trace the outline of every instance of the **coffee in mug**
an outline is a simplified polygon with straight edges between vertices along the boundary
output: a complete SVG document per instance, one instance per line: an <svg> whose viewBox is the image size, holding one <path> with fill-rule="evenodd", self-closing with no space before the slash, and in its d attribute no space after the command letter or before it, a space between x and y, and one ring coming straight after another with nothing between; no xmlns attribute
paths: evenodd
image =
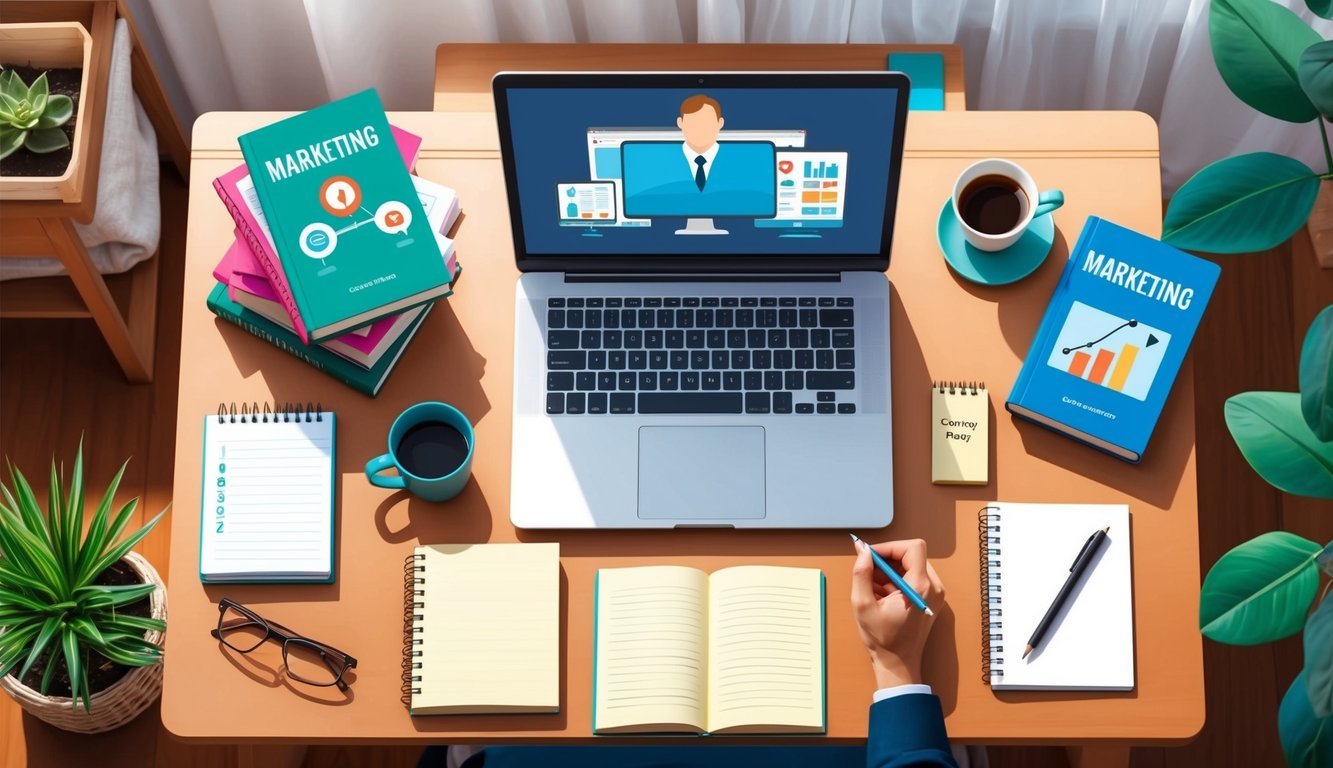
<svg viewBox="0 0 1333 768"><path fill-rule="evenodd" d="M390 428L387 443L388 453L373 458L366 464L365 473L369 482L377 487L406 490L428 501L443 501L454 497L463 491L469 480L475 445L475 435L471 423L457 408L441 402L424 402L410 406L397 417ZM395 468L398 475L380 474Z"/></svg>
<svg viewBox="0 0 1333 768"><path fill-rule="evenodd" d="M989 235L1002 235L1014 229L1026 218L1029 202L1020 184L1012 178L995 173L978 177L967 184L959 197L961 206L960 214L963 221L972 228Z"/></svg>
<svg viewBox="0 0 1333 768"><path fill-rule="evenodd" d="M1015 162L997 158L976 161L965 169L954 183L952 205L962 234L969 245L981 251L1000 252L1018 242L1035 218L1050 214L1064 203L1064 196L1059 190L1040 191L1031 175Z"/></svg>
<svg viewBox="0 0 1333 768"><path fill-rule="evenodd" d="M403 435L397 446L396 453L400 465L410 473L422 478L441 478L457 470L468 458L470 450L466 437L454 427L442 421L425 421L410 427Z"/></svg>

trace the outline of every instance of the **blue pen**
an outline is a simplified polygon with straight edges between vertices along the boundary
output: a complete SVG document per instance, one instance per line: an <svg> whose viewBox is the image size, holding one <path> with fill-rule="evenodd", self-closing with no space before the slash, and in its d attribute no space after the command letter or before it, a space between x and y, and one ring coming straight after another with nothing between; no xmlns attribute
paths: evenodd
<svg viewBox="0 0 1333 768"><path fill-rule="evenodd" d="M934 616L933 612L922 597L871 547L860 539L854 534L849 534L854 542L862 543L869 552L874 563L907 598L911 603L927 615Z"/></svg>

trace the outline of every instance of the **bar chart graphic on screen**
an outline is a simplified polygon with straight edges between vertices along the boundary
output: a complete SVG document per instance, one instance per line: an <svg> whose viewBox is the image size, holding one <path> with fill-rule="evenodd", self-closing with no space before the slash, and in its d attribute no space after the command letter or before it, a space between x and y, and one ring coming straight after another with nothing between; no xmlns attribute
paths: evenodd
<svg viewBox="0 0 1333 768"><path fill-rule="evenodd" d="M1076 377L1121 393L1141 401L1146 399L1171 339L1170 334L1132 318L1123 318L1076 301L1072 303L1046 364Z"/></svg>

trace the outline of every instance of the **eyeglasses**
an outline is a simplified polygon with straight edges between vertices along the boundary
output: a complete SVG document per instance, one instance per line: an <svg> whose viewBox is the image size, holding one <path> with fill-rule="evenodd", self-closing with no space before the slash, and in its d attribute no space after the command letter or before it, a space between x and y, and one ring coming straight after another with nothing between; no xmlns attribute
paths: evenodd
<svg viewBox="0 0 1333 768"><path fill-rule="evenodd" d="M342 679L347 670L357 666L356 659L337 649L298 634L281 625L263 618L249 609L224 597L219 604L220 615L217 628L211 631L211 635L233 650L244 654L253 651L268 640L280 643L287 674L294 679L307 684L320 687L336 686L342 691L348 691L348 686Z"/></svg>

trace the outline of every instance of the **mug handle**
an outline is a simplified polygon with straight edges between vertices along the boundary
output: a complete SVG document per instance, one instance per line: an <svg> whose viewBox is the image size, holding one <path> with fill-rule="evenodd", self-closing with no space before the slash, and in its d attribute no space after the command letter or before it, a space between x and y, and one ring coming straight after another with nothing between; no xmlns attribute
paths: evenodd
<svg viewBox="0 0 1333 768"><path fill-rule="evenodd" d="M406 485L405 479L401 476L383 476L378 474L396 465L390 454L383 454L368 461L365 468L365 473L369 482L377 487L393 489L404 489Z"/></svg>
<svg viewBox="0 0 1333 768"><path fill-rule="evenodd" d="M1038 204L1032 217L1035 218L1050 213L1061 207L1064 203L1064 196L1062 191L1058 190L1041 191L1038 196Z"/></svg>

